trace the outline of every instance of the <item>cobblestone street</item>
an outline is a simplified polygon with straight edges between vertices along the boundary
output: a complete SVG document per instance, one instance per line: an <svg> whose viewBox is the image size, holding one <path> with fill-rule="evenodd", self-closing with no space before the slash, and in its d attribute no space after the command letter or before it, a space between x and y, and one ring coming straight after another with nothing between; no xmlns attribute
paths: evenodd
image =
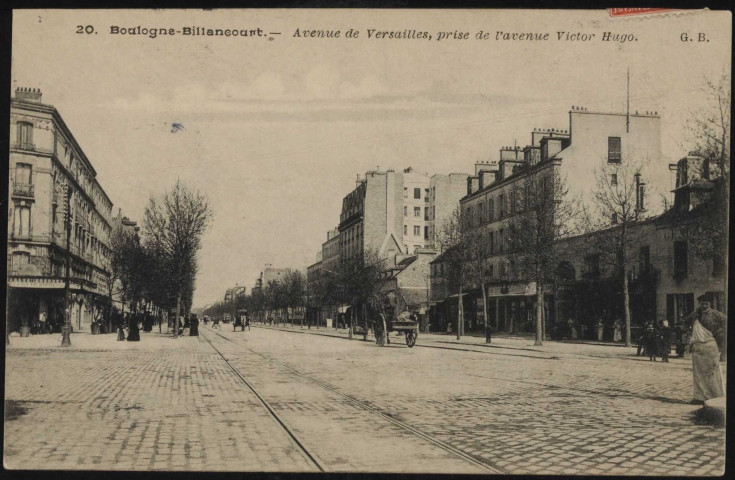
<svg viewBox="0 0 735 480"><path fill-rule="evenodd" d="M499 338L489 347L470 337L458 343L446 336L421 335L416 348L408 349L400 337L384 349L371 342L341 340L344 331L253 327L252 331L234 332L227 326L219 332L202 326L199 337L172 339L156 333L143 333L140 343L116 342L114 335L73 335L71 349L61 349L57 336L12 337L6 357L5 467L13 469L214 470L249 471L328 471L684 475L718 475L724 471L724 430L698 420L698 407L689 405L692 393L690 359L673 359L669 364L645 362L624 347L551 343L533 349L531 340Z"/></svg>

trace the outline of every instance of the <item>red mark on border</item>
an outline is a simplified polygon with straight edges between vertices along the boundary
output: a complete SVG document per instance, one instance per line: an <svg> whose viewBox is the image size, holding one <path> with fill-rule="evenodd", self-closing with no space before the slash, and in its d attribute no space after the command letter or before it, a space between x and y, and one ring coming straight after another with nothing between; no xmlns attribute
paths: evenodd
<svg viewBox="0 0 735 480"><path fill-rule="evenodd" d="M610 8L608 9L610 17L621 17L626 16L645 15L659 13L676 11L680 11L682 9L664 8Z"/></svg>

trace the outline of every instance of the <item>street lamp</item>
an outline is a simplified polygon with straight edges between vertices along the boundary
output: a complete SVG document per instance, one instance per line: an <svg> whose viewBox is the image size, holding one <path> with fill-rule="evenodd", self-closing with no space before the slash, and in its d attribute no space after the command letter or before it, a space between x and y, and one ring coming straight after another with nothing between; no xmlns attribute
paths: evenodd
<svg viewBox="0 0 735 480"><path fill-rule="evenodd" d="M71 321L70 282L70 241L72 224L71 211L71 199L72 193L68 181L65 187L65 205L66 241L65 276L64 292L65 296L65 304L64 313L65 317L64 324L62 328L62 339L61 346L67 347L71 345L70 337L71 329Z"/></svg>

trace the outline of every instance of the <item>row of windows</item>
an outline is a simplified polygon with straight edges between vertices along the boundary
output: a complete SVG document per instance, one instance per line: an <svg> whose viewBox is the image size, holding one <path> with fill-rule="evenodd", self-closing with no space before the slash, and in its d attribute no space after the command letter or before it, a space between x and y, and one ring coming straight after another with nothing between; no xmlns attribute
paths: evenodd
<svg viewBox="0 0 735 480"><path fill-rule="evenodd" d="M413 235L416 236L421 236L421 226L415 225L417 226L413 226ZM424 226L424 238L427 239L429 238L429 228L428 226ZM403 228L403 233L405 237L409 234L408 225L404 225Z"/></svg>
<svg viewBox="0 0 735 480"><path fill-rule="evenodd" d="M107 246L98 238L78 224L75 225L70 240L72 246L76 253L87 254L93 255L94 260L99 261L103 255L107 254ZM32 229L32 210L31 206L25 205L16 205L13 210L12 227L12 234L14 239L32 239L33 234ZM54 223L60 223L55 207L52 214ZM62 222L61 230L65 232L65 227Z"/></svg>
<svg viewBox="0 0 735 480"><path fill-rule="evenodd" d="M340 240L340 245L343 246L349 245L355 243L359 243L361 239L361 235L359 234L355 234L353 230L352 234L349 234L345 236L345 238Z"/></svg>
<svg viewBox="0 0 735 480"><path fill-rule="evenodd" d="M424 214L423 219L427 221L434 220L435 211L434 208L426 206L428 207L424 207ZM417 206L413 206L413 217L417 218L421 218L421 207ZM404 217L409 217L409 207L405 205L403 211Z"/></svg>
<svg viewBox="0 0 735 480"><path fill-rule="evenodd" d="M688 273L688 245L686 241L676 241L673 245L674 256L673 261L673 277L679 279L687 278ZM494 264L489 264L487 268L488 277L495 278L496 273L503 279L514 279L518 273L515 267L515 262L511 260L507 262L499 262L497 271ZM582 274L583 278L600 278L600 254L591 254L584 257ZM638 252L638 274L651 272L650 246L641 246ZM567 280L574 280L576 276L574 267L568 262L561 262L557 269L557 275L561 278ZM712 267L712 275L718 275L722 273L724 264L719 257L714 257ZM432 276L443 276L445 272L445 265L440 263L431 265Z"/></svg>
<svg viewBox="0 0 735 480"><path fill-rule="evenodd" d="M471 204L466 207L464 212L471 226L477 226L485 223L489 223L523 211L525 207L524 200L528 196L524 196L520 190L516 190L509 192L500 194L496 197L486 197L477 203ZM546 183L542 182L542 188L547 188Z"/></svg>
<svg viewBox="0 0 735 480"><path fill-rule="evenodd" d="M486 273L489 280L516 280L519 272L517 270L515 261L511 260L507 262L502 261L497 264L488 263ZM443 277L447 272L445 264L441 263L431 265L431 275L434 277Z"/></svg>
<svg viewBox="0 0 735 480"><path fill-rule="evenodd" d="M109 214L112 206L100 191L101 187L94 182L92 177L86 170L78 159L71 150L69 144L65 142L62 160L85 191L90 192L93 199L98 209L102 210L104 205L105 212ZM16 139L18 146L22 149L28 149L32 150L35 149L33 135L34 128L32 123L23 121L17 123L17 134ZM30 165L22 164L22 171L20 176L16 175L16 182L22 184L31 185ZM15 173L19 173L17 169Z"/></svg>
<svg viewBox="0 0 735 480"><path fill-rule="evenodd" d="M420 188L413 188L413 198L416 199L421 199L422 197L422 189ZM409 196L409 191L408 187L404 187L404 198L408 198ZM429 189L425 187L424 192L424 198L428 199L429 197Z"/></svg>

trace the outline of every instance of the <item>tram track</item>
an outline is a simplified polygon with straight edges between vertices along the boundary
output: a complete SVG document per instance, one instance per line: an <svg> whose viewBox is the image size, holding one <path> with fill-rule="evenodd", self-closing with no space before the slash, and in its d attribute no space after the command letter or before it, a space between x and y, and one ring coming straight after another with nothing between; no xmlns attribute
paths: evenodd
<svg viewBox="0 0 735 480"><path fill-rule="evenodd" d="M512 353L503 353L495 351L488 351L476 350L472 348L466 348L455 346L431 345L423 345L417 343L413 348L424 348L446 350L458 351L488 355L493 355L507 357L521 357L542 360L560 360L560 357L555 355L547 356ZM285 329L264 327L256 324L254 328L261 328L265 330L271 330L284 332L288 333L320 336L330 338L345 340L352 340L347 337L320 333L296 331ZM512 347L499 347L487 345L472 345L472 347L479 348L490 348L494 349L515 350L533 351L535 350Z"/></svg>
<svg viewBox="0 0 735 480"><path fill-rule="evenodd" d="M322 464L305 446L293 431L275 411L273 407L261 396L253 386L225 356L213 343L206 335L201 336L206 340L216 353L221 357L231 370L249 389L263 406L294 442L305 457L321 472L326 471ZM216 332L212 332L225 339L227 338Z"/></svg>
<svg viewBox="0 0 735 480"><path fill-rule="evenodd" d="M408 433L430 443L439 448L490 473L499 474L503 473L500 469L434 437L364 401L342 392L325 382L297 370L286 363L272 357L256 351L218 332L211 330L213 334L271 363L276 364L285 369L294 375L338 396L351 406L377 416ZM206 335L202 336L222 358L241 381L245 383L267 410L284 429L299 447L304 454L309 458L320 471L326 471L324 467L297 437L284 421L278 415L270 404L257 392L253 386L231 363Z"/></svg>

